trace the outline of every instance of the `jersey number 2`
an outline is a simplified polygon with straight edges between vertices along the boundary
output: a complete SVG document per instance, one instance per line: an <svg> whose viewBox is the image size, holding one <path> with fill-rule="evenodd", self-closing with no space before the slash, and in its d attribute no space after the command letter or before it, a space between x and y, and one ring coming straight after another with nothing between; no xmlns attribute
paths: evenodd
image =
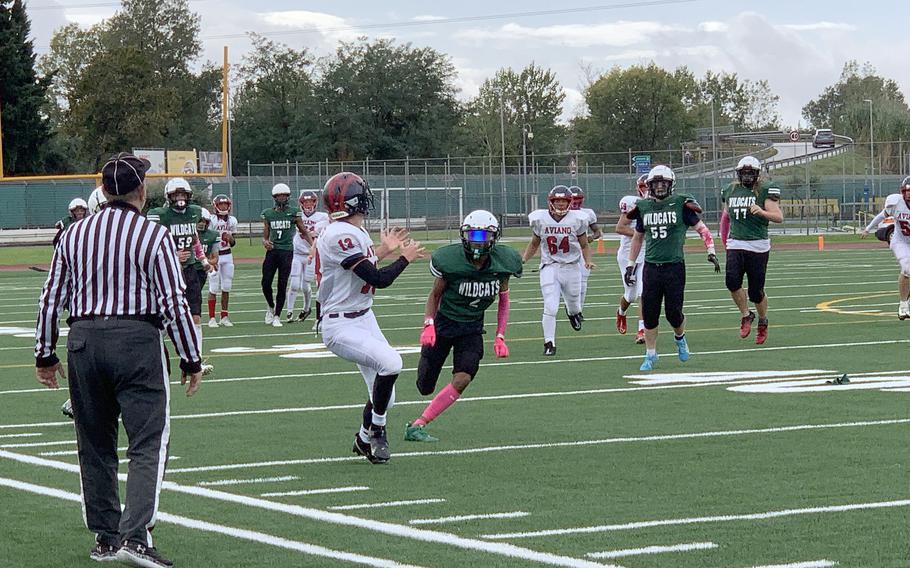
<svg viewBox="0 0 910 568"><path fill-rule="evenodd" d="M556 236L548 236L546 239L548 250L551 255L555 255L559 252L568 253L570 249L569 240L568 236L563 237L559 242Z"/></svg>
<svg viewBox="0 0 910 568"><path fill-rule="evenodd" d="M338 239L338 244L342 251L347 251L353 249L355 246L350 238Z"/></svg>

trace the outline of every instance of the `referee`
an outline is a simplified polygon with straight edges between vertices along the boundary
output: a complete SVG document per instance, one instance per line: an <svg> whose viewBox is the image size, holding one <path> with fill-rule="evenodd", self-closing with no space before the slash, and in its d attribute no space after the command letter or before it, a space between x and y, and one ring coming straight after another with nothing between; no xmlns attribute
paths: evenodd
<svg viewBox="0 0 910 568"><path fill-rule="evenodd" d="M150 163L125 152L112 157L102 168L103 190L109 204L99 212L69 226L55 250L49 274L40 298L36 335L36 380L50 388L58 388L57 375L67 378L55 351L60 310L68 309L70 330L67 342L69 389L74 411L85 523L97 538L89 556L96 561L121 560L135 565L169 567L173 564L154 549L150 532L156 521L158 499L167 460L169 436L169 364L162 331L166 329L181 359L182 385L188 383L186 395L193 396L201 379L200 339L184 296L185 287L174 243L167 229L139 214L146 201L145 175ZM117 473L118 416L127 432L129 467L125 510L121 511Z"/></svg>

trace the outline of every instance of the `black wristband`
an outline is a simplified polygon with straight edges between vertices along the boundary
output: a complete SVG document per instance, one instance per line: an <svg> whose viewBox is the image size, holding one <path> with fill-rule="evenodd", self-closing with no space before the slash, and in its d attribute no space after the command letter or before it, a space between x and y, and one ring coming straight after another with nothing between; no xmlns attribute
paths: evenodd
<svg viewBox="0 0 910 568"><path fill-rule="evenodd" d="M187 374L193 374L201 372L201 361L188 362L188 361L181 360L180 365L180 370Z"/></svg>
<svg viewBox="0 0 910 568"><path fill-rule="evenodd" d="M51 367L59 363L59 359L55 353L53 353L47 357L36 357L36 368L42 368Z"/></svg>

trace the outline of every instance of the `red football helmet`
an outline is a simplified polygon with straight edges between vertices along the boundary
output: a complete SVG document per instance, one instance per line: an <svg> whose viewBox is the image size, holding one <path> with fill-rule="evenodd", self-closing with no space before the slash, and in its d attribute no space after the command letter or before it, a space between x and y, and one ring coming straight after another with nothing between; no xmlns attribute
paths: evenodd
<svg viewBox="0 0 910 568"><path fill-rule="evenodd" d="M906 176L902 181L900 187L900 192L904 199L906 203L910 204L910 176Z"/></svg>
<svg viewBox="0 0 910 568"><path fill-rule="evenodd" d="M311 215L316 210L318 199L316 192L308 190L305 190L299 195L298 202L302 211L307 215Z"/></svg>
<svg viewBox="0 0 910 568"><path fill-rule="evenodd" d="M548 194L548 208L551 213L555 215L565 215L570 209L572 201L572 193L568 187L564 185L557 185L550 190ZM558 203L564 203L561 205Z"/></svg>
<svg viewBox="0 0 910 568"><path fill-rule="evenodd" d="M373 206L373 200L372 193L367 182L358 175L350 172L341 172L333 176L326 182L323 193L323 203L332 220L336 220L357 214L368 215Z"/></svg>
<svg viewBox="0 0 910 568"><path fill-rule="evenodd" d="M226 216L230 214L232 209L232 201L226 194L219 194L213 198L213 209L216 215L221 216Z"/></svg>
<svg viewBox="0 0 910 568"><path fill-rule="evenodd" d="M647 184L647 174L642 174L637 181L637 190L639 197L646 198L648 195L649 190Z"/></svg>
<svg viewBox="0 0 910 568"><path fill-rule="evenodd" d="M578 186L570 186L569 189L571 193L572 197L570 208L574 210L579 210L583 205L585 199L585 195L583 190Z"/></svg>

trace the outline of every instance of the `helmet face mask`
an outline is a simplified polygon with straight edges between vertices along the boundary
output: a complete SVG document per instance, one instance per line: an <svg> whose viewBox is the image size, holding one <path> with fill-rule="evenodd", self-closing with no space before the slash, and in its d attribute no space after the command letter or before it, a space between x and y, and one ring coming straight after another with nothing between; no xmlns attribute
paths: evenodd
<svg viewBox="0 0 910 568"><path fill-rule="evenodd" d="M232 207L232 201L227 195L219 194L213 200L213 205L214 213L219 216L227 216L231 213Z"/></svg>
<svg viewBox="0 0 910 568"><path fill-rule="evenodd" d="M557 185L551 189L548 195L548 209L553 216L561 217L566 215L570 209L572 201L572 194L568 187L561 185Z"/></svg>
<svg viewBox="0 0 910 568"><path fill-rule="evenodd" d="M273 187L271 192L275 205L275 209L280 210L284 210L289 203L291 190L285 183L278 183Z"/></svg>
<svg viewBox="0 0 910 568"><path fill-rule="evenodd" d="M658 200L664 200L672 194L675 181L675 174L668 166L658 165L651 170L648 174L646 182L650 196Z"/></svg>
<svg viewBox="0 0 910 568"><path fill-rule="evenodd" d="M88 213L88 204L80 198L75 198L69 203L68 208L69 216L76 221L80 220L86 217Z"/></svg>
<svg viewBox="0 0 910 568"><path fill-rule="evenodd" d="M501 235L500 224L493 214L484 210L476 210L466 216L460 229L460 234L463 247L468 258L475 261L490 253Z"/></svg>
<svg viewBox="0 0 910 568"><path fill-rule="evenodd" d="M578 186L571 186L569 189L571 193L571 200L570 209L575 210L580 210L584 204L585 196L584 191Z"/></svg>
<svg viewBox="0 0 910 568"><path fill-rule="evenodd" d="M304 191L298 199L298 202L302 211L308 216L313 214L316 210L318 201L318 197L315 192L309 191Z"/></svg>
<svg viewBox="0 0 910 568"><path fill-rule="evenodd" d="M748 188L752 188L759 179L761 171L761 162L753 156L744 156L738 163L735 169L738 180L742 185Z"/></svg>
<svg viewBox="0 0 910 568"><path fill-rule="evenodd" d="M191 187L185 179L177 177L168 181L165 187L165 194L169 207L174 210L181 213L185 210L191 199L193 192Z"/></svg>
<svg viewBox="0 0 910 568"><path fill-rule="evenodd" d="M373 208L373 196L368 183L358 175L350 172L341 172L333 176L326 182L323 193L323 203L332 220L344 219L353 215L358 215L368 216Z"/></svg>

